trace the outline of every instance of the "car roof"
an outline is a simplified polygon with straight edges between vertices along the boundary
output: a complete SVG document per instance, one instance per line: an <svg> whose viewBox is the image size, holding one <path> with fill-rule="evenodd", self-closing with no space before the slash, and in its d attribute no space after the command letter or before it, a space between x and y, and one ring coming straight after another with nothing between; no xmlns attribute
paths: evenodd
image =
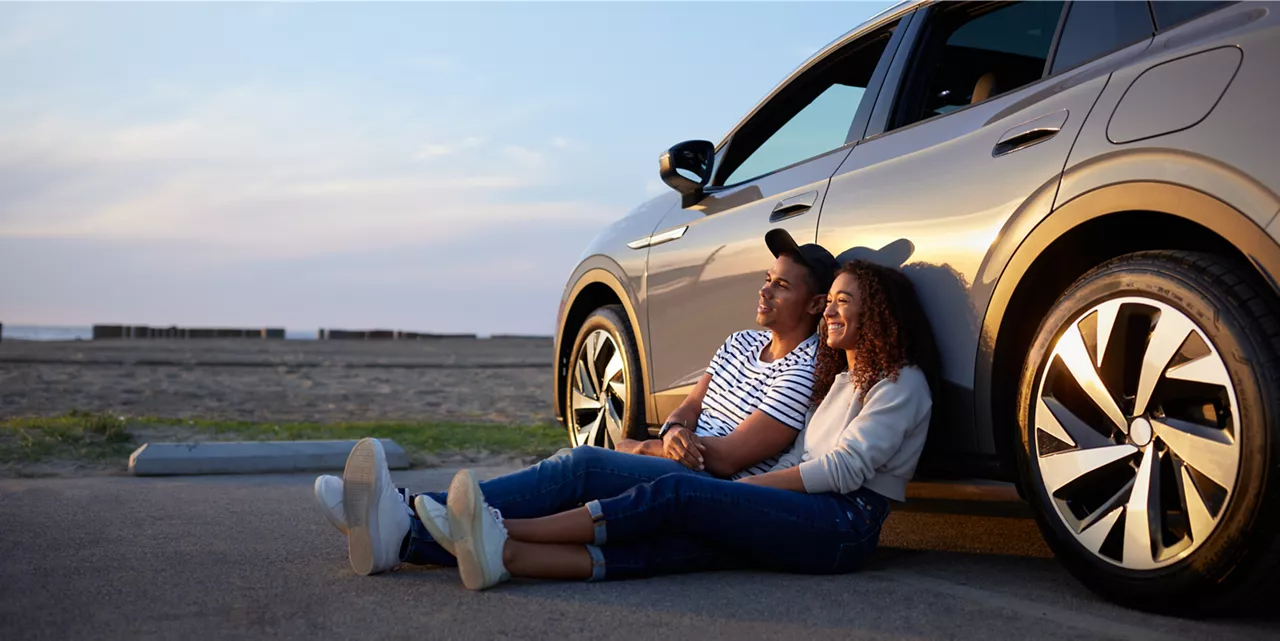
<svg viewBox="0 0 1280 641"><path fill-rule="evenodd" d="M830 53L857 37L906 14L917 7L937 1L935 0L904 0L873 16L822 48L807 59L780 82L743 117L733 127L716 146L717 153L727 143L743 124L755 115L763 105L773 98L778 92L796 78Z"/></svg>

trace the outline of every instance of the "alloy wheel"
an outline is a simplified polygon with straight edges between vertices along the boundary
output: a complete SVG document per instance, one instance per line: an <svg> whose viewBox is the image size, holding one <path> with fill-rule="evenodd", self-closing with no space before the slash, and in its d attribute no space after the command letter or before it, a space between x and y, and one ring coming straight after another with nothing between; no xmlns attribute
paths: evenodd
<svg viewBox="0 0 1280 641"><path fill-rule="evenodd" d="M570 413L574 445L592 445L612 447L622 435L622 425L628 400L626 374L622 353L612 335L604 330L595 330L585 338L574 361L570 395Z"/></svg>
<svg viewBox="0 0 1280 641"><path fill-rule="evenodd" d="M1073 320L1053 346L1032 397L1035 466L1056 513L1078 543L1098 558L1130 570L1149 570L1170 565L1195 551L1219 525L1235 487L1241 454L1238 405L1225 362L1204 331L1184 313L1160 301L1142 297L1124 297L1103 302Z"/></svg>

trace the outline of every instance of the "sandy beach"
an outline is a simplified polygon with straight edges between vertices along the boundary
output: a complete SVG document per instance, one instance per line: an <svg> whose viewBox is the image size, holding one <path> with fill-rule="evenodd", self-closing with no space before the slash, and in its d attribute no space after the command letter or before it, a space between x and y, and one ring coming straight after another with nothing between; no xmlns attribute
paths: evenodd
<svg viewBox="0 0 1280 641"><path fill-rule="evenodd" d="M304 421L445 420L523 424L552 422L552 342L548 339L502 338L481 340L445 339L414 341L149 340L41 342L0 341L0 418L61 415L73 409L133 416L264 421Z"/></svg>

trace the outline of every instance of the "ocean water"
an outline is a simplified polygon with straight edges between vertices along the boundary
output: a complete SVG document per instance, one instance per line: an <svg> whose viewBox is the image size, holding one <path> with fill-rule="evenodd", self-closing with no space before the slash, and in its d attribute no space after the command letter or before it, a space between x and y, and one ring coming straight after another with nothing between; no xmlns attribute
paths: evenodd
<svg viewBox="0 0 1280 641"><path fill-rule="evenodd" d="M92 340L92 326L15 325L4 324L0 331L0 340L62 341L85 340ZM316 340L316 330L292 330L286 329L286 340Z"/></svg>
<svg viewBox="0 0 1280 641"><path fill-rule="evenodd" d="M60 326L38 325L14 325L4 324L0 331L0 340L68 341L75 340L92 340L92 326Z"/></svg>

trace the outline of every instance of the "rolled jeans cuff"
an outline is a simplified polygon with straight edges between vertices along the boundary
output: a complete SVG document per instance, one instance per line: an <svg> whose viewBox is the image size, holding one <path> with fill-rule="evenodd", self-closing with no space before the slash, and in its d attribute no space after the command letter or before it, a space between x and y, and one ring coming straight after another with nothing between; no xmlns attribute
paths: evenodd
<svg viewBox="0 0 1280 641"><path fill-rule="evenodd" d="M588 510L593 523L594 545L598 546L607 544L607 536L606 523L599 500L593 500L586 503L585 506Z"/></svg>
<svg viewBox="0 0 1280 641"><path fill-rule="evenodd" d="M585 545L592 561L592 570L591 577L587 580L590 582L604 581L606 567L604 554L600 547L593 545Z"/></svg>

